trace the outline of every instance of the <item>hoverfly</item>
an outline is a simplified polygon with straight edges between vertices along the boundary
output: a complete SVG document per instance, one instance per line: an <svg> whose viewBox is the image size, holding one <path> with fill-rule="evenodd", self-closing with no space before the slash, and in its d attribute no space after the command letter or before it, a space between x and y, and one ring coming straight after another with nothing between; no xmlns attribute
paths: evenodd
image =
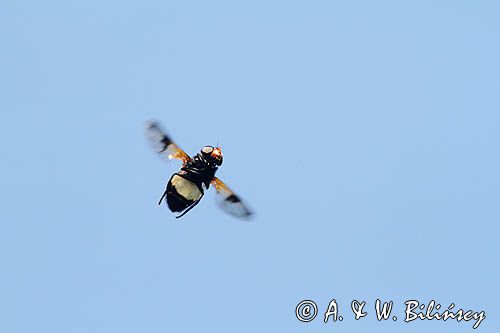
<svg viewBox="0 0 500 333"><path fill-rule="evenodd" d="M223 161L223 156L220 147L204 146L197 155L190 157L178 146L171 139L160 127L157 122L148 122L146 131L150 141L159 154L168 158L168 160L174 159L178 159L182 161L182 166L180 170L172 175L158 203L160 206L164 198L171 212L180 213L176 218L180 218L197 205L204 195L204 190L208 189L212 184L217 192L220 205L225 211L237 217L244 218L248 217L253 214L248 207L243 203L239 196L234 193L225 183L215 176L216 171L221 165Z"/></svg>

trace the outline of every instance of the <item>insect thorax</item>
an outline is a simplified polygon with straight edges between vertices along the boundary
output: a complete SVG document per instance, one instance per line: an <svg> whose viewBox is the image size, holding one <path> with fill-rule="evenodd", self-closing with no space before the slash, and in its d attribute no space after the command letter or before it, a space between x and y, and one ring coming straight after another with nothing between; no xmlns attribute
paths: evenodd
<svg viewBox="0 0 500 333"><path fill-rule="evenodd" d="M200 187L203 183L207 189L211 182L214 177L218 167L204 159L199 153L191 159L191 161L187 162L186 165L181 168L180 175L196 184Z"/></svg>

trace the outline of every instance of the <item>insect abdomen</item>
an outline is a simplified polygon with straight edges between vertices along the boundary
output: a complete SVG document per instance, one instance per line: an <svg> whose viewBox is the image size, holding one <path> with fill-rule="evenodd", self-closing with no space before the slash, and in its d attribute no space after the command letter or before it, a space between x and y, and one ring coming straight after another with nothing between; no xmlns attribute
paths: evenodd
<svg viewBox="0 0 500 333"><path fill-rule="evenodd" d="M185 178L178 175L179 174L174 174L169 181L167 187L167 202L169 209L173 212L181 212L192 204L196 201L200 199L203 194L202 189L193 182Z"/></svg>

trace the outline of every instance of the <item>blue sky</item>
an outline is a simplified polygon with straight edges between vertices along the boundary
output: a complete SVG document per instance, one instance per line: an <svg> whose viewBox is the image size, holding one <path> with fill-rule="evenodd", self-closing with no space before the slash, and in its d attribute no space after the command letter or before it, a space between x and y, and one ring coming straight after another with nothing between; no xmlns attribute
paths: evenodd
<svg viewBox="0 0 500 333"><path fill-rule="evenodd" d="M425 321L403 323L404 301L413 299L487 312L478 332L498 332L499 231L500 57L498 3L491 1L340 2L324 1L179 2L157 1L6 1L0 9L0 92L1 185L0 236L0 331L5 332L254 332L258 331L325 332L341 328L343 332L471 332L472 323ZM242 223L224 214L214 204L214 193L208 193L200 205L179 221L167 209L156 204L170 176L180 164L166 164L152 152L143 135L144 120L157 119L190 155L205 145L221 143L225 161L218 174L258 212L253 223ZM295 319L294 308L302 299L314 299L323 313L330 299L337 299L344 322L323 324L320 317L307 325ZM375 299L393 300L398 321L377 322L373 312ZM356 322L348 307L352 299L367 300L368 317Z"/></svg>

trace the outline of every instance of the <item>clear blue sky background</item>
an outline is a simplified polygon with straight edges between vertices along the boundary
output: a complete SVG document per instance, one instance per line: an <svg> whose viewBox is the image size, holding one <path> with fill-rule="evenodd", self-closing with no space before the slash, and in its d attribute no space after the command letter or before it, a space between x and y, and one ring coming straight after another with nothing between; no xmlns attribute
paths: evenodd
<svg viewBox="0 0 500 333"><path fill-rule="evenodd" d="M495 1L358 1L344 2L322 1L223 1L6 1L0 7L0 155L0 228L0 332L298 332L472 332L472 322L403 322L404 300L411 299L485 311L487 316L477 332L499 332L499 270L500 130L500 6ZM178 222L165 206L155 205L168 179L180 164L166 164L152 152L143 135L144 120L157 118L187 152L194 154L202 145L221 143L226 160L217 175L239 192L258 213L253 223L241 223L218 210L211 190L199 206ZM322 313L332 297L339 301L344 322L324 324L319 316L307 325L294 317L295 304L305 298L316 300ZM375 299L393 300L398 321L377 323L372 309ZM356 323L348 308L352 299L367 300L369 316Z"/></svg>

